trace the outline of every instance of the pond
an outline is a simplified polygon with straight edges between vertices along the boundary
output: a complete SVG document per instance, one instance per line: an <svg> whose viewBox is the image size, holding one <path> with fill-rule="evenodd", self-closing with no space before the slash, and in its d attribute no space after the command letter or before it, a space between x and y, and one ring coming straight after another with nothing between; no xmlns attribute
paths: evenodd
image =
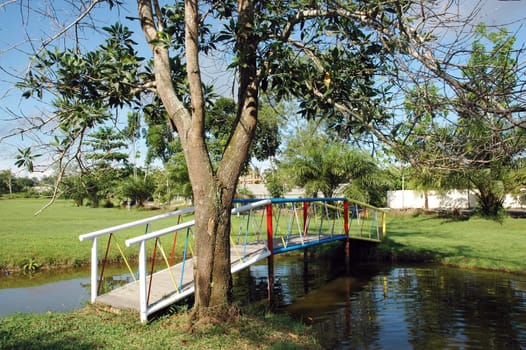
<svg viewBox="0 0 526 350"><path fill-rule="evenodd" d="M307 267L301 258L290 257L286 258L278 257L276 264L276 297L279 311L287 313L311 325L323 347L327 349L459 349L526 349L526 276L492 272L472 271L433 265L384 265L370 264L354 265L348 273L332 262L310 263ZM249 301L266 294L266 266L260 265L237 277L253 288L237 290Z"/></svg>
<svg viewBox="0 0 526 350"><path fill-rule="evenodd" d="M461 348L466 349L526 349L526 277L501 273L469 271L432 265L353 265L350 272L345 273L340 262L312 257L309 264L304 264L303 257L286 257L278 256L275 264L276 282L274 299L278 312L287 313L311 325L321 344L328 349L408 348L421 349ZM0 276L0 313L62 311L81 307L89 298L89 270L75 270L70 272L70 278L41 284L51 277L40 274L24 277ZM265 300L267 292L266 263L248 268L235 276L234 297L245 304ZM115 277L110 279L112 284L119 284L128 277L117 267L111 272Z"/></svg>
<svg viewBox="0 0 526 350"><path fill-rule="evenodd" d="M58 271L39 271L34 273L18 274L6 274L0 275L0 316L18 312L25 313L62 312L80 308L90 300L90 268L70 269ZM111 288L123 284L131 278L124 266L116 266L106 267L107 285Z"/></svg>
<svg viewBox="0 0 526 350"><path fill-rule="evenodd" d="M322 335L322 343L326 349L364 349L368 348L415 349L526 349L526 276L515 276L507 274L469 271L438 266L392 266L362 266L354 268L351 272L329 281L322 287L303 295L299 295L281 308L285 311L312 324L315 331Z"/></svg>

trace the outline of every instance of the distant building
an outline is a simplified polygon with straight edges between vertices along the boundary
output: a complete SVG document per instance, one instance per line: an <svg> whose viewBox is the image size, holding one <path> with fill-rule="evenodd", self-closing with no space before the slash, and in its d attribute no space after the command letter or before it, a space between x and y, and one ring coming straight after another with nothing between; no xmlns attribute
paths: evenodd
<svg viewBox="0 0 526 350"><path fill-rule="evenodd" d="M445 191L425 191L407 190L387 191L387 206L392 209L470 209L478 206L478 202L474 190L455 190ZM512 208L516 209L526 207L526 202L523 194L517 195L508 194L503 204L504 208Z"/></svg>

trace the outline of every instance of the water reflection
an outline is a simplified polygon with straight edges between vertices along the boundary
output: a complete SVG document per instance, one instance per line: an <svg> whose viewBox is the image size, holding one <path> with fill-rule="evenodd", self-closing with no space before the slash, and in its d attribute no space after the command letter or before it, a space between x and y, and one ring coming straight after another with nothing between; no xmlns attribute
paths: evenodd
<svg viewBox="0 0 526 350"><path fill-rule="evenodd" d="M82 287L83 284L89 283L89 278L79 278L68 280L50 283L32 287L0 289L0 316L18 312L27 313L41 313L49 311L66 311L78 308L82 304L89 299L89 291Z"/></svg>
<svg viewBox="0 0 526 350"><path fill-rule="evenodd" d="M19 312L24 313L41 313L49 311L57 312L68 311L80 308L90 300L90 272L89 268L61 270L59 274L55 271L41 271L30 274L23 274L1 275L0 280L0 316ZM114 265L107 268L102 290L110 290L129 282L132 278L123 265Z"/></svg>
<svg viewBox="0 0 526 350"><path fill-rule="evenodd" d="M441 267L392 267L384 269L361 267L350 274L336 279L314 292L298 297L292 304L284 307L287 312L311 322L325 348L334 349L397 348L432 349L463 348L476 349L520 349L526 347L526 277L494 273L475 272Z"/></svg>

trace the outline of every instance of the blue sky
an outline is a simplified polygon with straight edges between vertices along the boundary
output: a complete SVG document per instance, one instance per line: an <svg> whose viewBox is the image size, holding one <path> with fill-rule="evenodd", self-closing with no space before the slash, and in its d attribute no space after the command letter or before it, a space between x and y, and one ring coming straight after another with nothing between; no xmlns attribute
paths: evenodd
<svg viewBox="0 0 526 350"><path fill-rule="evenodd" d="M47 37L56 30L57 26L48 19L32 15L28 17L26 12L22 11L18 1L0 0L0 65L4 70L0 70L0 138L8 134L18 124L14 123L10 112L32 116L45 111L47 106L36 101L22 99L20 90L13 89L12 85L28 65L26 53L31 49L27 44L19 46L15 45L26 40L25 29L41 37ZM518 46L526 44L526 0L510 0L506 1L486 0L478 17L479 21L492 25L511 24L507 27L517 36ZM136 41L141 44L141 53L148 58L149 50L145 44L137 22L127 20L124 16L136 16L135 1L128 0L129 9L125 8L109 11L105 7L97 10L94 15L99 24L108 25L120 20L136 33ZM29 137L16 137L6 140L0 141L0 170L12 168L17 147L29 146L33 140ZM231 89L231 79L221 62L210 62L205 63L204 75L207 80L221 83L223 92L228 94ZM473 0L460 0L459 11L467 13L478 1ZM100 37L94 36L85 41L87 46L100 44ZM65 22L71 17L66 13L58 14ZM45 0L22 1L27 4L33 1L47 1ZM55 4L60 2L55 0L50 0Z"/></svg>

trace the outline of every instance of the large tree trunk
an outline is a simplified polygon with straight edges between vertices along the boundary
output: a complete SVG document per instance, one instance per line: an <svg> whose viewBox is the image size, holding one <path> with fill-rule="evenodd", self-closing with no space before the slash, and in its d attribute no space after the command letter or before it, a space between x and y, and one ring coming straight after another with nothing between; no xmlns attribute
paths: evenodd
<svg viewBox="0 0 526 350"><path fill-rule="evenodd" d="M209 307L218 307L228 304L230 300L228 298L231 278L230 277L230 212L233 195L233 191L219 188L216 184L209 184L206 193L197 194L199 198L196 202L196 210L195 214L196 224L195 230L196 240L194 263L195 295L195 302L194 309L197 314Z"/></svg>
<svg viewBox="0 0 526 350"><path fill-rule="evenodd" d="M222 312L221 307L229 303L229 291L231 279L230 266L230 213L238 179L244 164L247 160L249 148L256 129L258 101L258 83L256 77L256 51L257 43L252 31L253 10L254 6L252 1L239 0L239 38L238 45L240 52L238 104L237 122L217 169L212 168L205 141L205 118L203 90L200 76L198 38L198 1L186 0L185 5L185 48L187 68L191 99L191 112L185 108L178 96L171 80L168 49L162 45L152 46L157 93L161 99L171 122L177 130L183 149L188 168L195 204L195 250L194 263L195 296L194 317L218 310ZM154 9L158 15L160 11L156 0L137 0L142 28L148 42L154 40L163 29L160 21L155 22Z"/></svg>

